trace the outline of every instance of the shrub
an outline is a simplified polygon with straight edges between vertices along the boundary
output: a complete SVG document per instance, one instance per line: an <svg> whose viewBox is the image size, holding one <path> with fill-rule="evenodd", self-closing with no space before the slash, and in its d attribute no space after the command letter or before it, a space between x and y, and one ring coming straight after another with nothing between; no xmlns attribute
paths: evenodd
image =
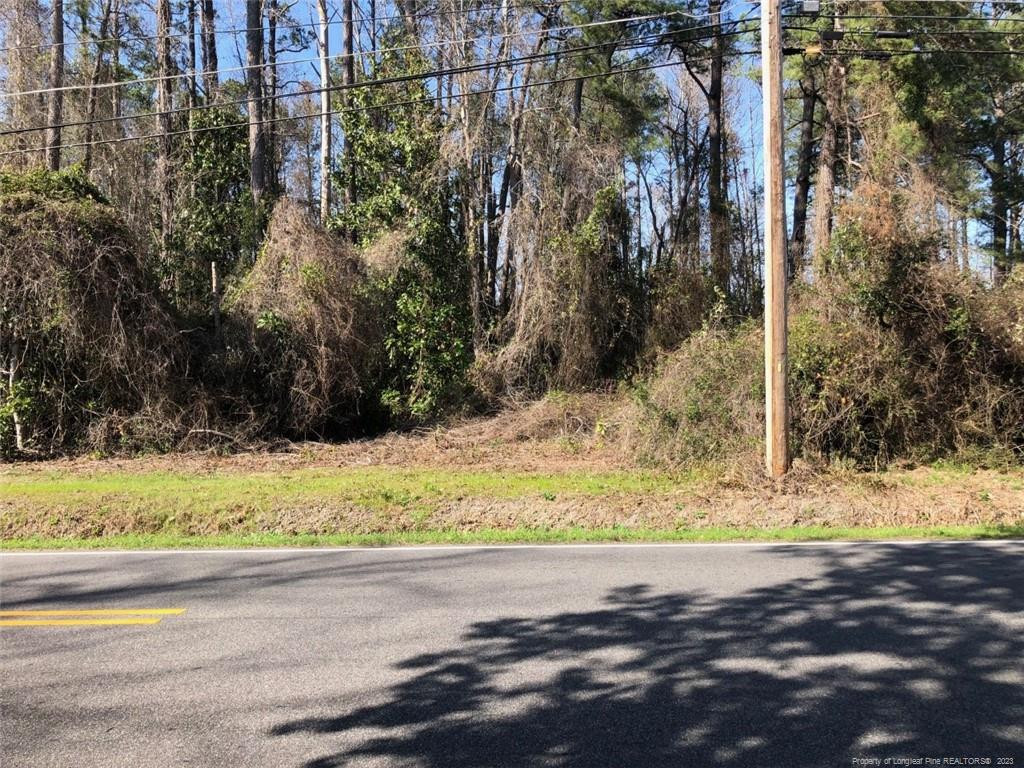
<svg viewBox="0 0 1024 768"><path fill-rule="evenodd" d="M228 374L216 382L216 375L206 374L221 394L221 406L228 421L249 420L248 430L268 435L279 433L292 437L341 436L357 431L379 361L380 334L370 302L366 269L351 245L317 227L298 204L285 200L275 206L264 246L252 269L225 301L225 346L212 354L212 363ZM232 400L232 389L237 389L243 401Z"/></svg>
<svg viewBox="0 0 1024 768"><path fill-rule="evenodd" d="M898 195L872 186L841 210L827 278L798 297L790 313L789 370L792 445L795 453L811 459L845 459L862 466L880 466L896 460L924 460L965 453L994 463L1024 458L1024 275L1019 272L999 288L988 288L935 257L937 242L930 232L920 230ZM750 321L729 331L701 331L663 359L654 376L638 387L630 443L641 455L668 464L736 459L737 454L761 449L763 422L763 331Z"/></svg>
<svg viewBox="0 0 1024 768"><path fill-rule="evenodd" d="M103 195L76 169L53 173L35 170L24 174L0 173L0 358L6 373L0 385L0 449L7 454L15 448L15 416L21 427L23 449L43 453L77 449L165 447L178 429L178 412L173 403L186 352L178 337L174 317L155 291L139 259L140 249L117 212L105 202Z"/></svg>
<svg viewBox="0 0 1024 768"><path fill-rule="evenodd" d="M676 351L663 357L651 377L638 381L631 389L631 403L617 421L631 426L623 432L627 445L643 461L671 465L712 462L755 451L761 435L764 411L763 354L763 331L754 320L732 329L707 327L695 334Z"/></svg>
<svg viewBox="0 0 1024 768"><path fill-rule="evenodd" d="M617 186L607 186L595 192L589 212L575 227L567 230L563 223L539 222L537 228L548 232L520 275L520 300L499 331L499 345L479 357L477 377L491 391L538 394L550 388L580 390L617 375L635 362L642 338L642 278L624 256L622 245L623 232L628 232L629 218Z"/></svg>

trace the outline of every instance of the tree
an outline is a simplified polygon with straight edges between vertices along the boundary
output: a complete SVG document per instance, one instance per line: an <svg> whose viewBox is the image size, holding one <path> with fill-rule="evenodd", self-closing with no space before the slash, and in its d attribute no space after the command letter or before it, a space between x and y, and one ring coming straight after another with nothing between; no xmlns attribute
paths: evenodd
<svg viewBox="0 0 1024 768"><path fill-rule="evenodd" d="M209 102L214 101L218 84L218 58L216 42L215 11L212 0L201 0L201 18L200 23L201 51L204 87L206 99Z"/></svg>
<svg viewBox="0 0 1024 768"><path fill-rule="evenodd" d="M94 119L96 114L98 95L97 88L103 68L104 56L109 47L107 39L109 33L111 16L116 12L112 0L105 0L102 8L97 37L95 56L87 94L86 121L84 142L86 146L84 151L83 168L87 174L92 168L93 149Z"/></svg>
<svg viewBox="0 0 1024 768"><path fill-rule="evenodd" d="M262 201L266 190L266 152L263 111L263 17L260 0L246 0L246 78L247 90L249 151L250 159L250 185L253 198L257 205Z"/></svg>
<svg viewBox="0 0 1024 768"><path fill-rule="evenodd" d="M709 80L706 92L708 103L709 201L710 243L713 283L725 295L729 295L730 289L731 259L729 249L727 222L727 204L723 180L723 116L722 93L724 41L722 35L721 20L722 10L720 0L709 0L709 15L713 29L712 51Z"/></svg>
<svg viewBox="0 0 1024 768"><path fill-rule="evenodd" d="M63 108L64 67L64 11L63 0L52 0L51 11L51 44L48 86L49 90L49 101L47 113L46 150L46 161L48 169L55 172L60 169Z"/></svg>
<svg viewBox="0 0 1024 768"><path fill-rule="evenodd" d="M320 79L320 166L319 215L321 224L326 225L331 213L331 179L330 162L332 147L332 125L330 101L329 24L327 0L318 0L317 5L320 23L317 43L319 55Z"/></svg>
<svg viewBox="0 0 1024 768"><path fill-rule="evenodd" d="M807 223L807 213L810 194L812 165L815 148L815 137L814 132L816 107L819 96L814 71L806 71L799 81L799 86L801 109L799 142L797 152L792 227L792 233L789 243L788 266L789 280L799 279L805 268Z"/></svg>
<svg viewBox="0 0 1024 768"><path fill-rule="evenodd" d="M177 212L174 235L175 261L168 267L180 276L179 307L189 313L199 312L212 318L216 332L220 322L220 282L251 262L250 256L259 247L260 231L259 212L250 193L247 134L242 112L229 106L193 112L189 120L194 137L193 149L181 171L189 179L190 193Z"/></svg>
<svg viewBox="0 0 1024 768"><path fill-rule="evenodd" d="M170 45L170 32L172 21L170 0L157 0L157 73L158 80L157 87L160 131L158 165L160 212L160 243L162 260L167 261L173 216L173 183L171 163L172 141L173 78Z"/></svg>
<svg viewBox="0 0 1024 768"><path fill-rule="evenodd" d="M342 85L345 90L342 101L345 106L349 106L352 102L351 97L351 90L355 83L355 69L353 19L353 0L342 0L343 6L343 48L342 71ZM354 167L355 157L347 135L345 141L345 147L346 163L349 167L345 192L345 206L355 205L357 201L357 190L355 182L356 172Z"/></svg>
<svg viewBox="0 0 1024 768"><path fill-rule="evenodd" d="M846 68L841 55L833 53L830 57L824 84L825 97L824 124L820 146L815 188L814 253L814 272L819 276L824 273L827 255L830 249L835 195L838 131L846 80ZM834 23L835 32L841 30L840 12L837 8ZM832 48L836 47L834 43L829 43Z"/></svg>
<svg viewBox="0 0 1024 768"><path fill-rule="evenodd" d="M372 251L378 246L386 250L388 266L379 271L375 287L387 360L381 377L381 404L400 421L425 419L436 414L462 394L472 349L467 277L463 260L464 246L452 216L458 204L441 158L442 125L422 80L412 79L349 92L352 111L344 113L341 120L354 162L342 166L339 184L356 188L355 204L344 207L331 223L332 230L348 234L355 233L362 248ZM376 79L399 78L428 71L431 63L414 50L384 52L370 75ZM409 38L402 34L385 36L383 48L407 48ZM407 106L387 106L395 103L412 102Z"/></svg>

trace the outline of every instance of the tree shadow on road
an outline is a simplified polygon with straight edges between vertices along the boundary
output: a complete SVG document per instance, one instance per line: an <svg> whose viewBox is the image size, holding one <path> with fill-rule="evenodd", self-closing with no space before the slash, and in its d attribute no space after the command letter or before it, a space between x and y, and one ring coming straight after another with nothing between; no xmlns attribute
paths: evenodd
<svg viewBox="0 0 1024 768"><path fill-rule="evenodd" d="M818 576L724 596L695 593L658 594L641 584L614 589L600 609L543 616L515 616L471 625L456 648L406 659L399 666L406 679L382 692L378 704L280 723L271 735L306 734L322 741L324 756L306 763L311 768L359 763L471 767L551 765L578 768L676 766L849 766L854 756L976 756L1024 758L1024 564L1018 547L968 547L953 545L872 547L868 550L790 548L789 556L827 559Z"/></svg>

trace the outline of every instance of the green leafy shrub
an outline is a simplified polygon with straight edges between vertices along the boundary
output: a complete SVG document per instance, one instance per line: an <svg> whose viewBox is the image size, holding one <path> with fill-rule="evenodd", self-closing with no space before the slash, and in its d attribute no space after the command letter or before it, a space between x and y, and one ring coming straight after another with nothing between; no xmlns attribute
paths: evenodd
<svg viewBox="0 0 1024 768"><path fill-rule="evenodd" d="M57 172L51 172L42 167L35 168L22 172L0 170L0 196L7 198L21 194L35 196L53 202L63 202L82 203L88 201L107 205L107 200L97 187L92 184L79 166L71 166Z"/></svg>
<svg viewBox="0 0 1024 768"><path fill-rule="evenodd" d="M353 181L357 199L330 223L331 229L355 240L369 273L368 297L376 312L376 325L382 336L383 350L372 391L394 425L418 423L435 418L459 403L466 391L466 373L472 358L471 321L465 248L450 217L460 204L442 157L443 130L421 79L402 80L403 75L417 75L429 69L429 62L418 52L402 45L409 40L402 31L389 35L386 53L375 63L373 77L396 80L382 87L352 92L354 111L346 113L342 122L356 162L351 168L343 161L336 182L340 188ZM395 108L392 104L419 100L423 103Z"/></svg>
<svg viewBox="0 0 1024 768"><path fill-rule="evenodd" d="M185 160L183 172L188 181L175 210L171 251L166 261L157 265L158 277L164 285L173 285L173 299L181 312L194 317L209 317L211 310L210 262L217 262L221 280L225 281L249 268L264 236L267 212L254 204L250 188L248 141L244 115L236 109L224 107L191 113L190 120L194 129L193 145Z"/></svg>

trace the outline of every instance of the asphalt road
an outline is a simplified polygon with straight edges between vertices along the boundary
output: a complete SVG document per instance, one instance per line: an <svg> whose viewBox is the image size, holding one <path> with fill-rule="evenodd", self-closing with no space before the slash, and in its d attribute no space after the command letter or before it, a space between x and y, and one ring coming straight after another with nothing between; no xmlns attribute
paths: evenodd
<svg viewBox="0 0 1024 768"><path fill-rule="evenodd" d="M929 544L636 546L0 555L0 765L13 766L180 766L571 766L575 768L679 766L852 766L893 758L984 758L1024 767L1024 543Z"/></svg>

